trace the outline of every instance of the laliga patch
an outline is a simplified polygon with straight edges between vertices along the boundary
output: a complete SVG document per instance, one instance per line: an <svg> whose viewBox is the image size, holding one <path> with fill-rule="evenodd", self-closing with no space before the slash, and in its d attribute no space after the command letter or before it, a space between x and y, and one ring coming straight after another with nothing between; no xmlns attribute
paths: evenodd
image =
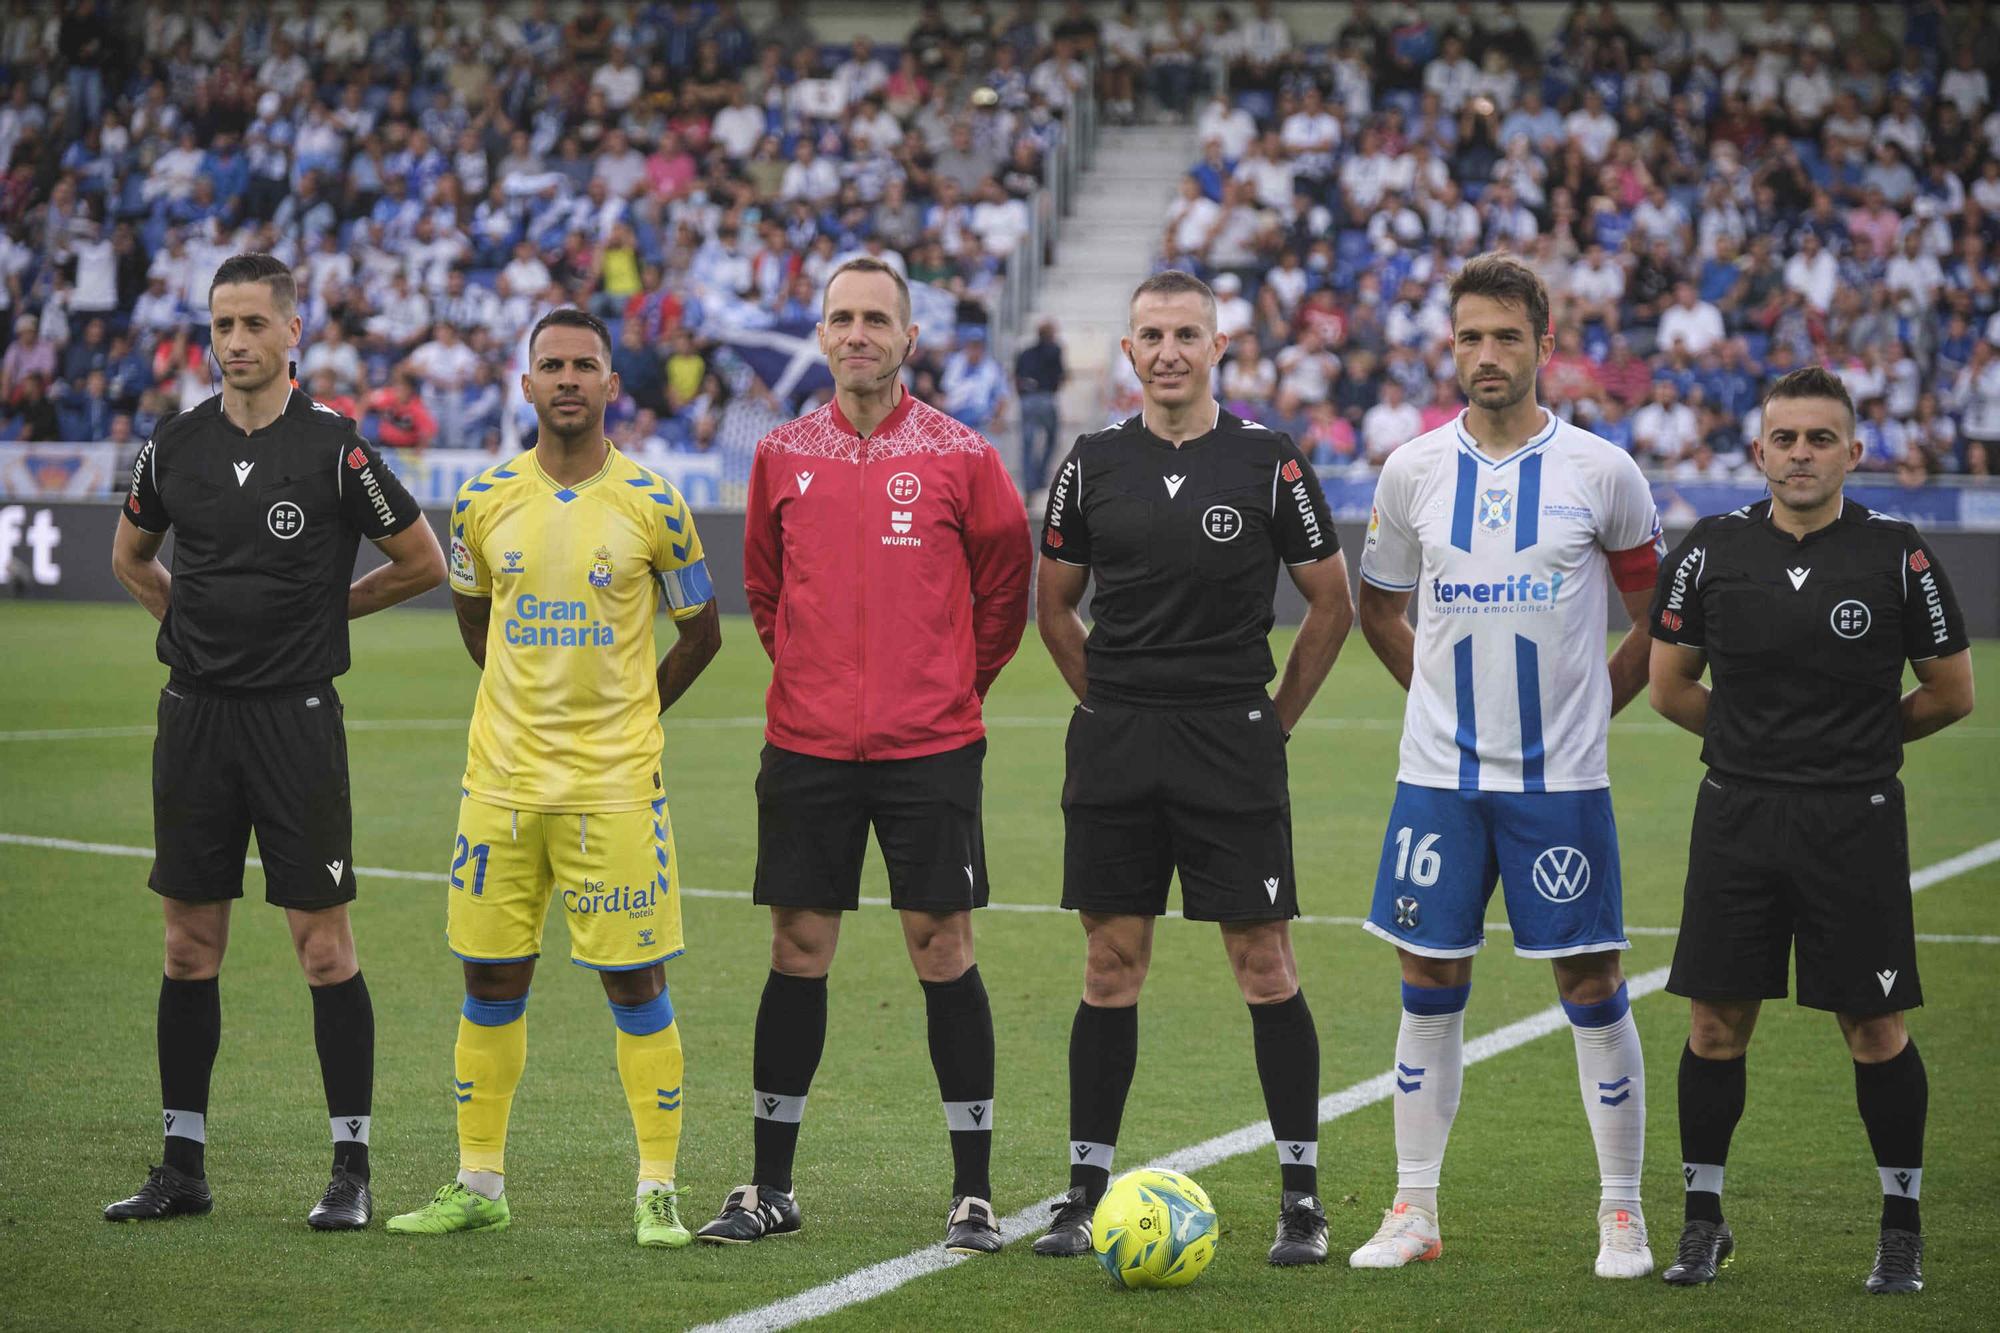
<svg viewBox="0 0 2000 1333"><path fill-rule="evenodd" d="M474 582L473 562L469 549L461 538L454 536L451 543L450 559L451 563L451 576L454 582L469 585Z"/></svg>
<svg viewBox="0 0 2000 1333"><path fill-rule="evenodd" d="M592 587L600 589L609 588L612 577L612 554L608 547L600 546L594 553L588 576L588 582Z"/></svg>

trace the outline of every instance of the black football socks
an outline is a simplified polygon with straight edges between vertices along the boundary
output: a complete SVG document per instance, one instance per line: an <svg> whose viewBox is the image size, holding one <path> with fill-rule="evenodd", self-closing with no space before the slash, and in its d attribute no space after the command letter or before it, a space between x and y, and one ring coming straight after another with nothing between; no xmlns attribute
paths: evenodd
<svg viewBox="0 0 2000 1333"><path fill-rule="evenodd" d="M332 985L310 987L314 1011L314 1029L333 1141L333 1168L368 1179L375 1029L371 998L361 971L346 980Z"/></svg>
<svg viewBox="0 0 2000 1333"><path fill-rule="evenodd" d="M1919 1203L1928 1094L1927 1074L1914 1040L1910 1040L1899 1054L1889 1060L1871 1064L1855 1062L1856 1099L1878 1167L1883 1195L1881 1228L1920 1233Z"/></svg>
<svg viewBox="0 0 2000 1333"><path fill-rule="evenodd" d="M1697 1056L1690 1047L1684 1047L1678 1074L1678 1111L1685 1189L1684 1220L1720 1223L1724 1169L1732 1135L1742 1115L1746 1096L1746 1057L1718 1060Z"/></svg>
<svg viewBox="0 0 2000 1333"><path fill-rule="evenodd" d="M793 1162L807 1095L824 1048L827 1020L827 978L801 977L771 971L767 979L755 1021L753 1057L753 1119L754 1163L751 1184L791 1193Z"/></svg>
<svg viewBox="0 0 2000 1333"><path fill-rule="evenodd" d="M942 1098L954 1162L953 1195L991 1200L990 1166L995 1065L995 1043L990 1003L976 964L950 982L922 982L926 1004L929 1047Z"/></svg>
<svg viewBox="0 0 2000 1333"><path fill-rule="evenodd" d="M1284 1192L1317 1194L1317 1139L1320 1053L1313 1016L1300 990L1287 999L1276 1003L1250 1004L1256 1063L1277 1149Z"/></svg>
<svg viewBox="0 0 2000 1333"><path fill-rule="evenodd" d="M205 1174L205 1123L212 1071L219 1046L221 1020L218 979L184 980L163 977L157 1012L157 1047L163 1110L163 1164L198 1179Z"/></svg>
<svg viewBox="0 0 2000 1333"><path fill-rule="evenodd" d="M1084 1188L1086 1198L1094 1202L1106 1192L1113 1153L1124 1107L1137 1063L1137 1005L1110 1009L1096 1006L1081 1001L1073 1022L1069 1054L1070 1080L1070 1186Z"/></svg>

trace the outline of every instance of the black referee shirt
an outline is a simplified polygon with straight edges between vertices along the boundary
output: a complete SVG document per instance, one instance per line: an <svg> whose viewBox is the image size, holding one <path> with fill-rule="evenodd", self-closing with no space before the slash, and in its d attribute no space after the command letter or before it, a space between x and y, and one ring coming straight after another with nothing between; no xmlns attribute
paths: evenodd
<svg viewBox="0 0 2000 1333"><path fill-rule="evenodd" d="M1221 411L1213 430L1176 448L1144 427L1141 415L1078 440L1052 487L1040 551L1054 560L1091 569L1095 584L1091 605L1094 626L1087 640L1087 675L1092 698L1143 706L1203 706L1262 696L1275 671L1268 644L1278 563L1302 565L1332 556L1340 548L1317 475L1288 436Z"/></svg>
<svg viewBox="0 0 2000 1333"><path fill-rule="evenodd" d="M1653 638L1704 650L1712 677L1702 760L1719 772L1746 780L1793 784L1861 784L1895 776L1903 759L1899 709L1904 663L1951 655L1969 647L1965 624L1941 564L1914 527L1847 500L1837 520L1797 541L1771 523L1771 500L1700 520L1662 568L1650 618Z"/></svg>
<svg viewBox="0 0 2000 1333"><path fill-rule="evenodd" d="M350 665L346 607L359 539L391 537L420 519L419 506L349 419L294 390L283 414L259 431L247 433L226 420L219 395L162 422L136 460L125 516L148 533L174 532L170 602L157 639L158 657L186 685L223 691L264 692L311 686L344 673Z"/></svg>

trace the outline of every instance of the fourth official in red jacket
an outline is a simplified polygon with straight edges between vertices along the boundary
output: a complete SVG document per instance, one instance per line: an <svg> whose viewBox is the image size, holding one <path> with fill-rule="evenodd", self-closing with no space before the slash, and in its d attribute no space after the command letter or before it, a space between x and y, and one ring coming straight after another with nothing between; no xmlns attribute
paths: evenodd
<svg viewBox="0 0 2000 1333"><path fill-rule="evenodd" d="M989 899L979 805L985 736L981 713L985 692L1017 649L1026 621L1031 552L1023 503L998 453L983 436L905 393L899 377L916 339L906 282L887 264L864 257L842 265L828 281L818 336L837 386L833 401L767 435L753 460L745 540L745 584L754 623L773 664L758 790L758 857L753 898L772 909L772 963L756 1021L753 1067L754 1164L749 1184L733 1190L701 1241L742 1244L802 1227L791 1174L798 1132L826 1033L827 983L843 912L856 908L867 833L873 825L911 957L926 997L929 1038L955 1164L945 1243L954 1253L994 1253L1001 1245L989 1179L995 1049L988 1000L974 958L970 911Z"/></svg>

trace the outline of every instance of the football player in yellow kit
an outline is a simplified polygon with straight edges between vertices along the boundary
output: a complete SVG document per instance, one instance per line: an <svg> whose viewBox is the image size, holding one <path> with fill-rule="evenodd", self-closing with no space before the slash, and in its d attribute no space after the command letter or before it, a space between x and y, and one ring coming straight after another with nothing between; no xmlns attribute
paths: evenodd
<svg viewBox="0 0 2000 1333"><path fill-rule="evenodd" d="M429 1204L388 1222L390 1232L432 1234L506 1227L504 1152L509 1112L526 1060L526 1005L550 898L559 893L568 917L574 963L598 972L615 1020L617 1065L637 1132L639 1159L635 1228L640 1245L685 1246L673 1178L681 1124L683 1055L662 965L683 951L677 863L662 778L659 715L680 697L720 648L719 620L693 516L674 486L627 458L603 436L603 412L620 391L606 326L582 310L562 307L544 316L532 330L523 392L538 414L536 447L479 475L461 488L451 520L450 578L461 636L483 673L472 719L448 898L447 943L463 962L466 992L453 1060L461 1171ZM652 623L662 596L680 636L655 668Z"/></svg>

